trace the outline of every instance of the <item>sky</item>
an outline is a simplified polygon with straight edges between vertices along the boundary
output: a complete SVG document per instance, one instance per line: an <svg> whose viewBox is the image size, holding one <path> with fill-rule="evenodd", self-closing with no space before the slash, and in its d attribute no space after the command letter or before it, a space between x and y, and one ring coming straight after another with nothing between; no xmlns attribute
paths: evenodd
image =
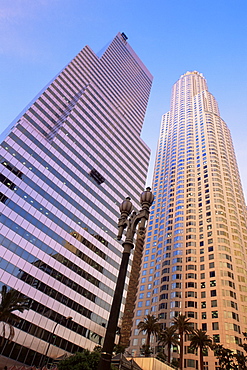
<svg viewBox="0 0 247 370"><path fill-rule="evenodd" d="M119 32L124 32L127 36L130 44L154 77L153 85L142 133L142 137L151 149L152 153L148 181L150 185L160 125L161 116L169 110L171 87L187 71L199 71L207 79L209 91L213 94L218 102L221 115L231 131L245 195L247 199L247 20L247 0L84 0L0 0L0 134L41 90L84 46L88 45L97 53Z"/></svg>

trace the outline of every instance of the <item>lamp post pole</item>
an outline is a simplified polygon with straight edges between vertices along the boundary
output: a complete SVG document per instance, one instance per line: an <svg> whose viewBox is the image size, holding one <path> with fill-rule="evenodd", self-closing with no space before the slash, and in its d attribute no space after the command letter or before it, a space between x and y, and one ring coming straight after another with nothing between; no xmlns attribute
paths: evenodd
<svg viewBox="0 0 247 370"><path fill-rule="evenodd" d="M145 224L149 217L149 210L154 198L150 188L147 188L141 195L140 201L142 208L138 213L134 212L132 203L130 202L130 198L126 198L120 206L121 216L118 223L119 230L117 239L121 240L125 228L127 228L125 241L123 243L123 253L114 295L106 332L100 360L98 367L98 370L110 370L111 364L112 354L114 346L116 332L120 310L126 275L127 271L130 253L134 246L133 241L137 226L140 221L139 229L139 233L142 234L145 232Z"/></svg>

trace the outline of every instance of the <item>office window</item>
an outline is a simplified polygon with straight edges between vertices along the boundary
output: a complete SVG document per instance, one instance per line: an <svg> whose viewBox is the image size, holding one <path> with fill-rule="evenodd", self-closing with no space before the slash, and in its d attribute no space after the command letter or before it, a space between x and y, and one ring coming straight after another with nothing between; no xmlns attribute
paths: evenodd
<svg viewBox="0 0 247 370"><path fill-rule="evenodd" d="M212 330L219 330L219 323L217 322L213 322L212 325Z"/></svg>
<svg viewBox="0 0 247 370"><path fill-rule="evenodd" d="M195 368L195 360L190 359L186 359L188 360L185 360L187 364L187 367Z"/></svg>
<svg viewBox="0 0 247 370"><path fill-rule="evenodd" d="M216 290L211 290L210 295L211 293L211 297L215 297L217 295Z"/></svg>
<svg viewBox="0 0 247 370"><path fill-rule="evenodd" d="M211 282L210 280L210 287L215 287L216 285L216 280L212 280Z"/></svg>
<svg viewBox="0 0 247 370"><path fill-rule="evenodd" d="M217 307L217 300L212 300L211 303L211 307Z"/></svg>
<svg viewBox="0 0 247 370"><path fill-rule="evenodd" d="M182 288L182 284L180 283L172 283L171 285L171 289L181 289Z"/></svg>
<svg viewBox="0 0 247 370"><path fill-rule="evenodd" d="M212 311L212 318L218 318L218 311Z"/></svg>
<svg viewBox="0 0 247 370"><path fill-rule="evenodd" d="M138 344L138 338L134 338L133 341L133 346L137 346Z"/></svg>
<svg viewBox="0 0 247 370"><path fill-rule="evenodd" d="M197 319L197 313L193 311L188 311L186 314L188 318L193 318Z"/></svg>
<svg viewBox="0 0 247 370"><path fill-rule="evenodd" d="M213 334L213 341L216 343L220 343L220 335L219 334L215 334L214 336Z"/></svg>

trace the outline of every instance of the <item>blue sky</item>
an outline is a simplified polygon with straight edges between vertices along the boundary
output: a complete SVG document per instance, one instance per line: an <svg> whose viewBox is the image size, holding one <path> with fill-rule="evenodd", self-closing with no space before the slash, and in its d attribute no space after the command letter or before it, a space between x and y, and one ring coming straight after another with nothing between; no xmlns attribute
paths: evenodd
<svg viewBox="0 0 247 370"><path fill-rule="evenodd" d="M171 87L182 74L189 70L196 70L204 74L208 82L209 90L217 99L222 117L226 122L231 131L241 175L244 190L247 197L247 30L247 0L241 0L124 0L0 0L0 132L4 130L44 86L87 44L96 52L109 42L118 32L125 32L131 45L153 75L154 81L142 136L152 150L152 163L154 158L159 131L161 115L169 110Z"/></svg>

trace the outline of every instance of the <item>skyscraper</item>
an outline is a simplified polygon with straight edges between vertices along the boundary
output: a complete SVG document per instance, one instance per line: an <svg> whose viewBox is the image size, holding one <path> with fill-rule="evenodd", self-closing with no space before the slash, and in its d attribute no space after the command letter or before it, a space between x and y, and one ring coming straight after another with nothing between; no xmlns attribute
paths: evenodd
<svg viewBox="0 0 247 370"><path fill-rule="evenodd" d="M147 313L156 315L164 327L170 325L173 319L181 313L189 318L194 328L203 329L217 342L236 351L241 351L242 332L247 331L247 270L246 266L247 246L246 207L230 132L226 124L220 116L216 100L208 90L205 78L199 72L186 72L175 84L172 91L170 111L162 117L161 128L156 158L153 183L153 190L156 198L152 208L148 227L131 340L132 353L139 353L140 348L145 342L145 336L138 331L137 326ZM198 357L190 352L187 337L184 350L185 355L184 368L196 368ZM205 369L217 369L217 360L210 351L208 356L204 357ZM156 351L158 346L154 340L152 345Z"/></svg>
<svg viewBox="0 0 247 370"><path fill-rule="evenodd" d="M116 240L119 211L118 206L127 195L131 195L134 204L138 205L139 195L144 189L150 151L140 137L141 130L151 88L152 76L129 45L125 33L119 33L101 54L97 56L87 45L44 90L17 121L1 143L0 205L1 235L1 284L15 289L29 298L29 309L20 314L21 320L15 327L15 336L12 343L5 342L2 355L27 364L36 365L47 363L49 357L54 358L85 348L92 350L95 345L102 344L121 258L122 246Z"/></svg>

